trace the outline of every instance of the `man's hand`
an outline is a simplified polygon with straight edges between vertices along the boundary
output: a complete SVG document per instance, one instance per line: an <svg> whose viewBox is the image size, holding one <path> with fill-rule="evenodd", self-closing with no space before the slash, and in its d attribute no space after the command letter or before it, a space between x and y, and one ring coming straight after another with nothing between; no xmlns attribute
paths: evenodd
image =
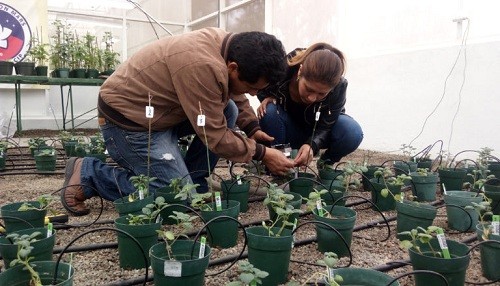
<svg viewBox="0 0 500 286"><path fill-rule="evenodd" d="M259 130L255 132L250 138L256 141L257 142L270 142L274 141L274 137L269 136L269 135L261 130Z"/></svg>
<svg viewBox="0 0 500 286"><path fill-rule="evenodd" d="M305 167L309 165L313 159L313 155L314 156L312 147L308 144L305 144L301 146L301 147L298 151L298 152L294 160L295 167L299 167L303 166Z"/></svg>
<svg viewBox="0 0 500 286"><path fill-rule="evenodd" d="M285 156L281 151L271 148L266 147L266 152L264 157L262 161L268 168L273 174L280 175L284 175L288 174L290 169L294 167L294 162L290 159Z"/></svg>

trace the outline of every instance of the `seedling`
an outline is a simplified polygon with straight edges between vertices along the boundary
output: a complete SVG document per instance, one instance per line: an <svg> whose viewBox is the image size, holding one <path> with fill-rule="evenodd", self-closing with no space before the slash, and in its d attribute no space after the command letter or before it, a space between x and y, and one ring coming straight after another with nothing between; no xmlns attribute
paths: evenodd
<svg viewBox="0 0 500 286"><path fill-rule="evenodd" d="M136 215L132 214L128 214L127 219L130 225L140 225L149 224L153 222L158 218L158 214L165 208L168 206L164 198L160 196L155 199L154 203L148 204L142 208L142 214Z"/></svg>
<svg viewBox="0 0 500 286"><path fill-rule="evenodd" d="M18 211L22 211L37 210L41 211L42 210L48 209L51 202L55 199L53 196L49 195L42 195L37 198L37 202L39 203L39 207L37 207L28 202L24 202L19 208Z"/></svg>
<svg viewBox="0 0 500 286"><path fill-rule="evenodd" d="M31 278L30 285L37 286L42 286L42 282L38 272L35 271L32 264L29 262L35 257L29 256L34 246L31 246L31 243L38 241L38 237L43 238L43 234L37 231L29 235L28 234L22 235L15 233L10 234L5 237L13 243L18 246L17 254L17 258L10 262L10 267L17 265L23 265L25 269L29 271Z"/></svg>
<svg viewBox="0 0 500 286"><path fill-rule="evenodd" d="M396 194L390 191L389 185L402 187L406 181L411 179L411 177L405 174L402 174L395 176L392 170L387 167L382 168L378 168L374 173L375 178L382 179L385 186L380 192L381 196L385 198L390 194L396 201L403 202L404 198L404 193ZM408 198L410 199L415 198L409 194Z"/></svg>
<svg viewBox="0 0 500 286"><path fill-rule="evenodd" d="M226 284L226 286L243 286L247 285L250 286L254 286L258 284L262 284L262 279L268 277L269 273L261 270L253 266L250 262L246 261L238 261L238 267L237 272L239 273L238 277L238 281L233 281Z"/></svg>
<svg viewBox="0 0 500 286"><path fill-rule="evenodd" d="M129 201L132 202L138 199L142 199L145 197L149 196L149 183L157 179L156 177L151 177L141 174L137 176L131 176L129 180L137 191L129 195Z"/></svg>
<svg viewBox="0 0 500 286"><path fill-rule="evenodd" d="M334 269L337 265L339 260L337 254L333 252L325 252L323 259L317 261L318 265L326 266L326 271L316 272L311 275L306 281L303 285L305 285L310 281L318 281L322 283L322 285L335 286L340 286L343 281L342 275L334 274ZM292 281L286 284L288 286L297 286L302 285L295 281Z"/></svg>
<svg viewBox="0 0 500 286"><path fill-rule="evenodd" d="M212 193L210 192L206 192L208 193L198 193L192 194L191 206L196 209L199 209L203 211L213 211L212 205L206 202L212 197Z"/></svg>
<svg viewBox="0 0 500 286"><path fill-rule="evenodd" d="M438 234L440 228L436 226L430 226L426 229L422 228L423 227L418 227L409 231L405 231L397 234L411 237L411 241L409 240L404 240L400 242L400 247L408 250L412 248L420 254L424 255L421 250L420 246L419 246L417 241L423 244L427 244L431 252L434 257L443 257L443 253L439 251L434 250L430 242L434 235Z"/></svg>
<svg viewBox="0 0 500 286"><path fill-rule="evenodd" d="M169 260L175 260L175 257L172 256L172 246L180 237L189 238L187 234L190 231L194 228L192 222L194 220L198 217L192 216L188 214L176 211L173 211L173 215L168 216L176 221L176 227L172 230L157 230L157 232L164 241L165 241L167 254Z"/></svg>
<svg viewBox="0 0 500 286"><path fill-rule="evenodd" d="M285 193L282 189L278 188L276 184L270 184L267 194L266 198L264 200L264 205L270 205L277 215L276 219L268 226L264 220L261 225L268 230L269 236L280 236L283 230L287 226L294 226L294 223L290 222L289 221L290 216L295 213L299 213L302 211L300 209L296 209L289 203L293 200L294 196L293 194ZM272 228L281 220L282 224L277 233L272 232Z"/></svg>

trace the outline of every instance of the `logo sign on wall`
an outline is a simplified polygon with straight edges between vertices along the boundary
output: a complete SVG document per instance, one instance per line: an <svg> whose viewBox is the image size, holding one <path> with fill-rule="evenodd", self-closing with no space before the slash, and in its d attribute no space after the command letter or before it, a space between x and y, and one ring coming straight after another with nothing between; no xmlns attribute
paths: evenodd
<svg viewBox="0 0 500 286"><path fill-rule="evenodd" d="M15 63L21 61L26 55L30 48L31 38L31 30L25 18L17 10L10 6L0 2L0 60L11 60Z"/></svg>

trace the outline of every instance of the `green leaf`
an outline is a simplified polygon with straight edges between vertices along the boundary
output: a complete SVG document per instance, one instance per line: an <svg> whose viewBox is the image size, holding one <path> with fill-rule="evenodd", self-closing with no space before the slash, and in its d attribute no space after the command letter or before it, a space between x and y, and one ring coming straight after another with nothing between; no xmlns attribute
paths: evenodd
<svg viewBox="0 0 500 286"><path fill-rule="evenodd" d="M389 192L390 191L386 188L385 188L380 191L382 192L380 192L382 197L386 198L388 196Z"/></svg>
<svg viewBox="0 0 500 286"><path fill-rule="evenodd" d="M255 276L253 274L249 273L241 273L239 277L240 277L240 279L243 283L248 284L254 280Z"/></svg>

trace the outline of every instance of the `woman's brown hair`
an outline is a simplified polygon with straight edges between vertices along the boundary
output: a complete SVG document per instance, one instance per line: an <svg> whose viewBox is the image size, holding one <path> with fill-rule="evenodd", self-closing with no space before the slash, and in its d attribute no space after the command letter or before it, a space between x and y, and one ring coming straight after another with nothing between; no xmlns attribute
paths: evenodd
<svg viewBox="0 0 500 286"><path fill-rule="evenodd" d="M320 43L315 43L305 50L299 51L292 58L288 59L289 66L293 66L302 65L301 70L301 76L309 80L323 83L335 87L339 82L345 71L345 59L343 53L336 48L326 43Z"/></svg>

